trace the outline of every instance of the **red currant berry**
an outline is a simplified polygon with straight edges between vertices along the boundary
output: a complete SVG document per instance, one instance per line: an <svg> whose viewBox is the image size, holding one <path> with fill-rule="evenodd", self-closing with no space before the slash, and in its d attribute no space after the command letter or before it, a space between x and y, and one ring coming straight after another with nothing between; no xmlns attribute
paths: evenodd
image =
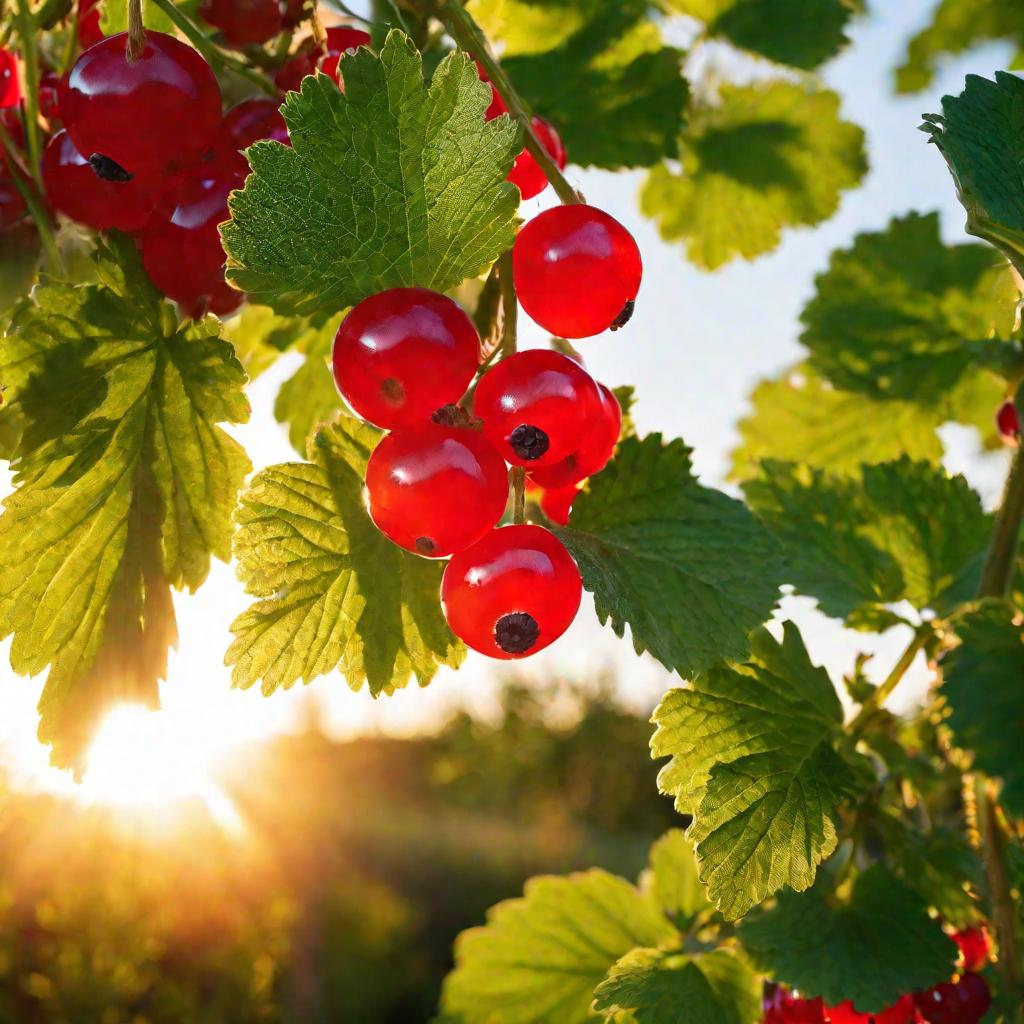
<svg viewBox="0 0 1024 1024"><path fill-rule="evenodd" d="M78 37L80 47L84 50L94 45L104 38L104 34L101 28L101 12L99 0L79 0Z"/></svg>
<svg viewBox="0 0 1024 1024"><path fill-rule="evenodd" d="M457 401L465 392L479 366L479 337L473 323L460 306L448 297L425 288L396 288L376 294L356 305L343 320L336 334L333 350L334 377L341 394L360 416L383 428L412 427L429 420L438 408Z"/></svg>
<svg viewBox="0 0 1024 1024"><path fill-rule="evenodd" d="M996 415L996 421L997 427L1004 440L1017 444L1020 437L1020 426L1019 417L1014 400L1006 400L1000 406Z"/></svg>
<svg viewBox="0 0 1024 1024"><path fill-rule="evenodd" d="M221 101L218 83L207 63L196 50L161 32L149 31L143 53L132 63L126 57L127 32L104 38L81 55L59 87L59 105L64 123L77 149L89 159L99 153L125 172L144 177L172 176L195 161L215 141L221 125Z"/></svg>
<svg viewBox="0 0 1024 1024"><path fill-rule="evenodd" d="M966 1024L978 1024L988 1011L992 1002L991 993L987 982L980 974L968 972L962 975L956 986L957 999L962 1009Z"/></svg>
<svg viewBox="0 0 1024 1024"><path fill-rule="evenodd" d="M399 546L426 557L441 558L467 548L493 527L506 508L508 490L507 467L482 433L469 429L443 427L430 423L388 434L372 453L367 466L366 481L369 514L379 529Z"/></svg>
<svg viewBox="0 0 1024 1024"><path fill-rule="evenodd" d="M50 123L51 129L60 121L59 100L58 96L60 83L60 78L55 72L47 70L41 75L38 91L39 112Z"/></svg>
<svg viewBox="0 0 1024 1024"><path fill-rule="evenodd" d="M915 1008L912 996L907 995L900 998L896 1003L879 1013L865 1013L856 1011L852 1002L848 1000L833 1008L825 1008L825 1019L828 1024L912 1024Z"/></svg>
<svg viewBox="0 0 1024 1024"><path fill-rule="evenodd" d="M958 963L965 971L972 972L982 970L989 961L991 953L991 942L985 926L975 926L966 928L953 933L951 937L956 943L959 949Z"/></svg>
<svg viewBox="0 0 1024 1024"><path fill-rule="evenodd" d="M777 1015L778 1024L824 1024L825 1020L823 1003L820 997L811 999L802 997L796 990L791 990L780 986L776 993L774 1004Z"/></svg>
<svg viewBox="0 0 1024 1024"><path fill-rule="evenodd" d="M631 234L614 218L590 205L560 205L545 211L526 224L515 241L513 252L515 287L522 306L535 322L554 335L565 338L582 338L620 327L630 318L641 281L642 265L639 250Z"/></svg>
<svg viewBox="0 0 1024 1024"><path fill-rule="evenodd" d="M282 14L278 0L202 0L199 6L199 14L209 24L220 30L226 41L233 46L258 45L266 42L278 34L282 27Z"/></svg>
<svg viewBox="0 0 1024 1024"><path fill-rule="evenodd" d="M536 482L546 488L567 488L602 470L610 460L617 445L621 433L622 413L621 408L614 394L602 384L598 384L600 400L586 426L577 451L567 456L556 464L535 470L532 474Z"/></svg>
<svg viewBox="0 0 1024 1024"><path fill-rule="evenodd" d="M235 105L224 115L223 130L233 149L242 150L260 140L271 139L290 146L290 139L286 124L280 113L280 104L274 100L261 98L250 98Z"/></svg>
<svg viewBox="0 0 1024 1024"><path fill-rule="evenodd" d="M500 115L508 112L508 109L497 90L490 81L489 77L478 60L476 64L478 75L481 81L488 84L491 89L491 101L485 113L485 120L489 121Z"/></svg>
<svg viewBox="0 0 1024 1024"><path fill-rule="evenodd" d="M471 547L455 555L446 568L442 582L441 594L446 619L453 632L472 648L491 657L506 660L529 656L555 642L571 624L581 603L582 585L578 568L563 544L551 532L534 525L514 525L492 531Z"/></svg>
<svg viewBox="0 0 1024 1024"><path fill-rule="evenodd" d="M147 223L166 185L162 179L155 182L135 177L126 181L106 180L98 175L88 160L79 153L67 132L62 129L50 139L42 154L41 169L47 200L53 209L93 229L103 231L113 228L130 232L139 230Z"/></svg>
<svg viewBox="0 0 1024 1024"><path fill-rule="evenodd" d="M507 462L533 469L554 465L578 449L590 420L602 400L597 384L577 362L557 352L539 349L519 352L501 361L481 378L474 395L473 411L483 422L484 432Z"/></svg>
<svg viewBox="0 0 1024 1024"><path fill-rule="evenodd" d="M526 482L526 490L538 503L545 516L552 522L558 525L564 525L568 523L572 505L579 491L575 484L558 488L548 488L542 487L529 478Z"/></svg>
<svg viewBox="0 0 1024 1024"><path fill-rule="evenodd" d="M225 257L217 226L228 219L227 198L232 190L241 187L249 168L245 159L237 153L221 153L215 160L198 165L178 182L161 200L148 224L138 237L143 264L154 285L167 296L190 310L231 311L224 308L234 296L238 297L231 308L237 308L242 296L224 284L223 268Z"/></svg>
<svg viewBox="0 0 1024 1024"><path fill-rule="evenodd" d="M346 26L338 26L327 30L327 39L326 52L320 62L320 70L326 75L338 80L338 68L341 56L349 51L353 52L361 46L368 46L371 41L370 35L364 31Z"/></svg>
<svg viewBox="0 0 1024 1024"><path fill-rule="evenodd" d="M18 66L16 57L10 50L0 47L0 108L6 108L15 107L20 103L21 95L18 73Z"/></svg>
<svg viewBox="0 0 1024 1024"><path fill-rule="evenodd" d="M962 1021L962 1008L958 997L956 984L952 982L945 982L914 994L915 1005L928 1024L968 1024Z"/></svg>
<svg viewBox="0 0 1024 1024"><path fill-rule="evenodd" d="M11 175L7 172L7 168L0 166L0 230L9 228L23 220L27 214L27 206Z"/></svg>
<svg viewBox="0 0 1024 1024"><path fill-rule="evenodd" d="M282 20L282 27L285 29L294 29L305 20L308 14L306 0L285 0L283 5Z"/></svg>
<svg viewBox="0 0 1024 1024"><path fill-rule="evenodd" d="M277 70L274 77L275 84L281 92L299 91L304 78L315 73L320 55L318 51L308 46L301 49Z"/></svg>
<svg viewBox="0 0 1024 1024"><path fill-rule="evenodd" d="M523 200L531 199L542 192L548 186L548 180L532 155L524 148L515 161L508 175L508 179L519 188ZM564 169L566 165L566 151L560 137L552 125L542 118L535 116L531 119L532 129L547 152L558 167Z"/></svg>

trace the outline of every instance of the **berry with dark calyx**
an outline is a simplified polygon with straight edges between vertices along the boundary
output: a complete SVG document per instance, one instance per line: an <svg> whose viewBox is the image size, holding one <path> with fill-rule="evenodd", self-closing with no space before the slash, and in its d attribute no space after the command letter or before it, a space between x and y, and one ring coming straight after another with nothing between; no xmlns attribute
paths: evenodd
<svg viewBox="0 0 1024 1024"><path fill-rule="evenodd" d="M959 948L959 963L963 970L970 972L976 972L982 970L988 963L992 952L991 943L987 929L983 926L973 926L954 932L951 936Z"/></svg>
<svg viewBox="0 0 1024 1024"><path fill-rule="evenodd" d="M518 187L523 200L531 199L541 193L548 185L547 177L528 150L524 148L515 161L508 175L508 180ZM566 151L560 137L552 125L541 117L535 116L531 118L531 127L546 151L559 168L564 169L567 161Z"/></svg>
<svg viewBox="0 0 1024 1024"><path fill-rule="evenodd" d="M395 288L374 295L356 305L342 321L335 338L332 356L334 376L340 393L360 416L383 428L410 427L427 421L440 407L457 402L473 379L479 364L479 337L474 324L458 304L446 296L424 288Z"/></svg>
<svg viewBox="0 0 1024 1024"><path fill-rule="evenodd" d="M494 658L506 660L533 655L558 639L573 622L581 600L582 584L578 568L563 544L550 532L536 525L515 525L493 530L469 548L454 556L444 572L441 591L445 615L451 630L473 649Z"/></svg>
<svg viewBox="0 0 1024 1024"><path fill-rule="evenodd" d="M365 31L346 26L337 26L328 29L326 33L327 38L326 51L319 66L322 73L338 81L338 69L341 56L347 52L354 51L360 47L369 45L371 41L370 35Z"/></svg>
<svg viewBox="0 0 1024 1024"><path fill-rule="evenodd" d="M84 50L94 45L104 38L104 34L101 28L101 17L100 0L79 0L78 9L78 37L80 47Z"/></svg>
<svg viewBox="0 0 1024 1024"><path fill-rule="evenodd" d="M615 450L621 433L622 415L621 406L613 393L602 384L598 384L601 401L588 421L578 449L556 464L535 470L532 475L536 483L546 488L560 489L572 486L602 470L610 460Z"/></svg>
<svg viewBox="0 0 1024 1024"><path fill-rule="evenodd" d="M95 164L80 154L66 131L62 129L49 140L42 154L41 169L47 200L53 209L88 227L102 231L115 228L129 233L143 228L150 218L167 184L161 179L154 181L137 178L122 180L97 174Z"/></svg>
<svg viewBox="0 0 1024 1024"><path fill-rule="evenodd" d="M198 10L201 17L209 24L220 30L226 42L234 46L257 45L263 44L278 34L282 27L282 12L278 0L202 0Z"/></svg>
<svg viewBox="0 0 1024 1024"><path fill-rule="evenodd" d="M131 181L135 176L127 171L108 157L101 154L92 154L86 161L97 177L104 181L116 183L126 183Z"/></svg>
<svg viewBox="0 0 1024 1024"><path fill-rule="evenodd" d="M579 364L561 353L540 349L519 352L501 361L481 378L474 394L473 412L482 422L484 432L507 462L533 469L553 465L577 450L601 399L597 384Z"/></svg>
<svg viewBox="0 0 1024 1024"><path fill-rule="evenodd" d="M196 161L214 143L221 125L221 100L219 86L208 64L195 49L164 33L149 31L141 55L131 63L126 56L127 32L106 37L81 54L59 88L59 103L63 122L79 152L88 157L98 154L108 158L129 173L143 177L174 176Z"/></svg>
<svg viewBox="0 0 1024 1024"><path fill-rule="evenodd" d="M636 242L623 225L601 210L581 203L550 208L527 223L516 238L513 250L515 289L521 305L536 323L556 336L572 339L588 337L622 325L631 315L642 277L642 261Z"/></svg>
<svg viewBox="0 0 1024 1024"><path fill-rule="evenodd" d="M277 101L267 98L258 97L244 100L236 104L224 114L223 132L235 150L243 150L258 140L271 139L290 146L290 139L286 124L280 112L280 105Z"/></svg>
<svg viewBox="0 0 1024 1024"><path fill-rule="evenodd" d="M138 237L143 264L154 285L167 296L190 310L225 312L233 300L235 309L242 297L225 285L223 269L225 257L217 226L228 219L227 198L232 189L241 188L248 171L248 163L238 153L222 152L212 161L199 164L183 177L160 201L149 222Z"/></svg>
<svg viewBox="0 0 1024 1024"><path fill-rule="evenodd" d="M915 1010L913 996L905 995L893 1005L878 1013L857 1012L852 1001L847 1000L835 1007L825 1009L825 1024L911 1024L914 1018Z"/></svg>
<svg viewBox="0 0 1024 1024"><path fill-rule="evenodd" d="M1003 439L1014 444L1020 440L1020 426L1019 415L1014 401L1009 399L1001 404L996 415L996 425Z"/></svg>
<svg viewBox="0 0 1024 1024"><path fill-rule="evenodd" d="M426 557L441 558L465 549L494 527L506 508L509 483L505 464L486 438L477 431L427 424L395 431L385 436L369 458L365 478L369 513L376 526L397 545Z"/></svg>

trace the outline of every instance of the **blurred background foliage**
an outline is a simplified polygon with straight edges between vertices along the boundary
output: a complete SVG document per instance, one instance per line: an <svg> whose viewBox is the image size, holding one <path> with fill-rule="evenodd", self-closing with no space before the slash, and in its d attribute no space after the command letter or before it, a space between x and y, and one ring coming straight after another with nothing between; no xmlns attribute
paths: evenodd
<svg viewBox="0 0 1024 1024"><path fill-rule="evenodd" d="M646 718L624 711L610 699L611 679L595 689L563 682L537 687L508 683L499 722L486 724L458 712L438 734L408 739L370 738L333 742L312 717L305 731L254 749L220 778L222 802L125 809L83 804L74 798L3 791L0 818L0 1021L27 1024L195 1024L267 1022L408 1024L432 1018L456 933L482 920L486 907L519 893L527 876L596 865L633 877L642 869L650 842L680 819L657 793Z"/></svg>

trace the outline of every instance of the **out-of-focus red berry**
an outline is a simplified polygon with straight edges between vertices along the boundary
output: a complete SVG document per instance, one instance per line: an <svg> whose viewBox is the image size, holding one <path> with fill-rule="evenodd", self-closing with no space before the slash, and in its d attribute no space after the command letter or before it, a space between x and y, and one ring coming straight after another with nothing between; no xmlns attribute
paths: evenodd
<svg viewBox="0 0 1024 1024"><path fill-rule="evenodd" d="M21 93L17 60L13 52L4 48L0 48L0 109L4 109L17 106L21 100Z"/></svg>

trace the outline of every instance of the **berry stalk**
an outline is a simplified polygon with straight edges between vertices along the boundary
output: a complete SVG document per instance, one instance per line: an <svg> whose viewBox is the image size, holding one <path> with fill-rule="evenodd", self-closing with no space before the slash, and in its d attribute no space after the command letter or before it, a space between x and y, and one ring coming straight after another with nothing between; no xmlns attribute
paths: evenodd
<svg viewBox="0 0 1024 1024"><path fill-rule="evenodd" d="M46 205L40 198L41 193L34 186L31 181L22 179L17 173L11 176L14 185L24 200L33 219L46 255L51 271L59 276L63 276L63 262L53 232ZM0 150L6 153L8 160L12 166L21 166L23 162L17 148L11 140L2 123L0 123Z"/></svg>
<svg viewBox="0 0 1024 1024"><path fill-rule="evenodd" d="M21 53L24 65L25 125L25 141L29 170L38 194L43 194L40 170L41 144L39 129L39 99L38 95L39 73L38 55L36 41L36 22L30 8L29 0L16 0L14 18L21 46Z"/></svg>
<svg viewBox="0 0 1024 1024"><path fill-rule="evenodd" d="M564 204L583 203L583 197L568 181L533 130L530 117L522 101L501 65L494 59L480 29L459 0L437 0L434 11L460 48L470 54L484 71L504 102L510 114L522 127L525 146Z"/></svg>
<svg viewBox="0 0 1024 1024"><path fill-rule="evenodd" d="M1015 565L1021 524L1024 513L1024 448L1018 447L1015 451L1005 485L1001 505L996 515L996 519L978 590L978 598L1004 598L1009 591Z"/></svg>

